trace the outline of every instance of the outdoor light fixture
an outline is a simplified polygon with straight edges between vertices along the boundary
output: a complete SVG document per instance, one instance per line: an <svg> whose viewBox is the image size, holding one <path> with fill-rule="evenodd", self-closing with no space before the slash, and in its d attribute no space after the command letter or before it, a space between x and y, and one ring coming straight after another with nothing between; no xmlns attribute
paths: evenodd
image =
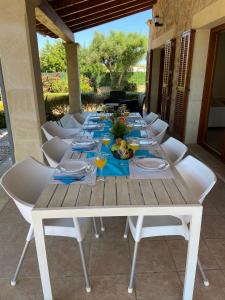
<svg viewBox="0 0 225 300"><path fill-rule="evenodd" d="M163 26L163 24L159 16L160 15L156 15L154 18L154 23L155 27L159 27Z"/></svg>

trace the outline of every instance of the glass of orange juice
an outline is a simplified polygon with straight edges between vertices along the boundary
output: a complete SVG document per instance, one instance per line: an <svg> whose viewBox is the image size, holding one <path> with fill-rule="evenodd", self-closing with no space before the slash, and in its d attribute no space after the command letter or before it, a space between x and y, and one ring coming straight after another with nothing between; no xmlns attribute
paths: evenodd
<svg viewBox="0 0 225 300"><path fill-rule="evenodd" d="M95 158L95 163L98 169L100 169L100 178L96 181L105 181L103 176L102 175L102 171L106 164L107 160L107 154L105 153L97 153L96 157Z"/></svg>
<svg viewBox="0 0 225 300"><path fill-rule="evenodd" d="M135 155L136 151L140 148L140 143L139 139L135 138L133 138L129 140L129 145L130 149L132 149L134 154L133 159L135 162Z"/></svg>
<svg viewBox="0 0 225 300"><path fill-rule="evenodd" d="M129 116L129 111L127 109L124 113L124 116L127 117Z"/></svg>
<svg viewBox="0 0 225 300"><path fill-rule="evenodd" d="M102 113L100 117L102 121L105 121L106 119L106 114L104 113Z"/></svg>
<svg viewBox="0 0 225 300"><path fill-rule="evenodd" d="M109 134L105 134L102 138L102 143L105 147L109 147L108 146L110 143L111 139Z"/></svg>

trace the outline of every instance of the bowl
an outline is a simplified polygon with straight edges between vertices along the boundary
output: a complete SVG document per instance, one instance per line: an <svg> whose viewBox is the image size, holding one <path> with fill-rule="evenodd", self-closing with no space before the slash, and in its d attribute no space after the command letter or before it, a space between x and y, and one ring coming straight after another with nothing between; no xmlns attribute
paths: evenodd
<svg viewBox="0 0 225 300"><path fill-rule="evenodd" d="M120 151L114 150L116 151L112 151L111 149L111 151L114 157L115 158L119 160L127 160L133 157L133 151L130 149L128 149L126 154L129 156L125 157L122 155L121 155Z"/></svg>

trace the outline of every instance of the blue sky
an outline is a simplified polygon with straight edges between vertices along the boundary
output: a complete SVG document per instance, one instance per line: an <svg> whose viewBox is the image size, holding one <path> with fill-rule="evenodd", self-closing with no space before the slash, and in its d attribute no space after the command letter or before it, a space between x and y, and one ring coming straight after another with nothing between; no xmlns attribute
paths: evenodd
<svg viewBox="0 0 225 300"><path fill-rule="evenodd" d="M75 34L75 39L81 46L85 46L87 47L91 42L95 31L99 31L105 34L109 33L111 29L115 30L127 32L137 32L143 34L148 35L148 27L145 22L152 17L151 11L149 10L144 12L140 13L121 19L114 21L82 31ZM44 45L47 40L48 40L54 44L55 40L48 37L44 37L38 34L38 39L39 49L41 49Z"/></svg>

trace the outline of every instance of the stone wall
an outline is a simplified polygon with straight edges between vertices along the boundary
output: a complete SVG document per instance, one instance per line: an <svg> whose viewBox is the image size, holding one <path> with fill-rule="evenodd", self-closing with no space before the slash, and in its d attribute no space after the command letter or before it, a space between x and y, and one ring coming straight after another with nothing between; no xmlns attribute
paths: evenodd
<svg viewBox="0 0 225 300"><path fill-rule="evenodd" d="M158 0L157 4L153 8L153 16L158 15L162 18L163 26L161 27L156 27L153 25L150 26L150 47L158 39L165 34L171 30L174 34L173 38L176 38L176 48L175 65L173 81L173 88L171 105L170 124L171 129L173 126L175 97L176 93L177 73L179 61L180 51L180 34L185 31L189 30L192 26L193 16L200 11L217 0Z"/></svg>

